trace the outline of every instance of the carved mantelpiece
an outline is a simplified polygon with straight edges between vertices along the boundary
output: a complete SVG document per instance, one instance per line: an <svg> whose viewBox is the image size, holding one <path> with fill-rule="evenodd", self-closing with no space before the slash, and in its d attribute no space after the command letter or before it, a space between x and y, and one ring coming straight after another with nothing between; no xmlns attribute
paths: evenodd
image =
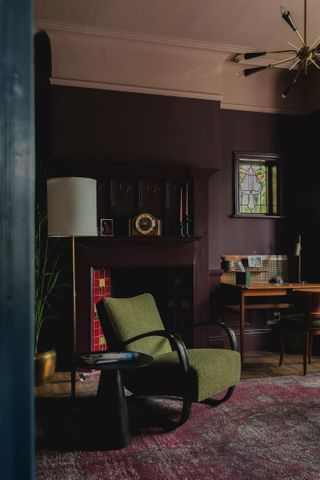
<svg viewBox="0 0 320 480"><path fill-rule="evenodd" d="M114 218L115 232L113 237L77 238L77 298L78 332L77 347L80 352L89 348L90 268L111 268L111 290L112 288L112 271L119 280L119 274L123 274L123 289L120 281L116 282L117 291L112 291L112 295L117 296L130 295L130 288L125 283L127 277L133 275L138 285L144 285L143 276L150 275L151 283L155 284L154 277L158 276L170 283L169 277L163 274L164 269L170 270L172 278L182 278L183 285L187 285L182 301L188 318L193 323L209 320L208 229L208 180L213 171L200 169L190 170L172 167L137 167L123 168L109 166L105 176L98 178L98 218ZM163 224L162 235L157 237L129 237L128 232L128 219L143 211L147 211L162 219ZM180 188L184 187L187 181L189 189L189 210L192 220L192 236L179 236ZM195 346L206 345L208 340L206 333L202 331L202 337L196 336L189 342ZM170 287L159 283L159 291L154 291L155 296L163 300L164 290ZM137 285L133 285L132 294L137 294ZM83 175L89 172L78 172ZM170 299L168 303L170 309Z"/></svg>
<svg viewBox="0 0 320 480"><path fill-rule="evenodd" d="M179 220L181 191L183 194L183 208L185 208L186 196L186 189L188 189L188 195L189 205L192 205L193 188L192 190L193 179L189 171L185 169L160 167L151 169L143 166L133 166L120 169L116 167L102 177L98 176L98 218L113 218L115 237L130 235L129 220L143 212L150 212L157 218L161 220L162 236L176 236L180 234Z"/></svg>

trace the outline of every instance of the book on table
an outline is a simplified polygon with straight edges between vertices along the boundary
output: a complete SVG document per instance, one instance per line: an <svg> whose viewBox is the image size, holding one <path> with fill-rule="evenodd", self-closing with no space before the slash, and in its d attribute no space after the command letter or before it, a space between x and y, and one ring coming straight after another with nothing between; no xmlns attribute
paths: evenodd
<svg viewBox="0 0 320 480"><path fill-rule="evenodd" d="M131 361L140 357L138 352L106 352L102 353L98 352L96 353L91 353L80 355L80 359L84 362L90 365L99 365L103 364L120 362L125 361Z"/></svg>

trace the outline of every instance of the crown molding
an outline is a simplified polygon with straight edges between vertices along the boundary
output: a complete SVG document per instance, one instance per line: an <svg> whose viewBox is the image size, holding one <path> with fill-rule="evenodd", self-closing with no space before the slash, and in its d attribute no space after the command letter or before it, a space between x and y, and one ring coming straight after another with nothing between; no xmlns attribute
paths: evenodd
<svg viewBox="0 0 320 480"><path fill-rule="evenodd" d="M42 30L60 31L60 32L95 36L113 39L142 42L185 48L201 50L207 50L217 52L222 52L232 54L243 54L249 51L254 51L257 49L250 46L245 46L237 44L232 44L211 42L175 37L157 35L131 31L118 30L114 29L80 25L54 21L50 21L42 19L35 19L34 27L37 31ZM275 60L267 56L256 59L242 60L234 63L246 66L267 66ZM285 69L289 67L282 64L275 67ZM231 57L230 61L234 61Z"/></svg>
<svg viewBox="0 0 320 480"><path fill-rule="evenodd" d="M170 44L153 43L121 37L98 37L91 35L83 35L69 31L53 30L47 29L51 44L52 52L52 84L88 88L123 91L171 96L178 96L214 100L221 100L221 70L223 62L230 54L225 52L209 50L197 50Z"/></svg>
<svg viewBox="0 0 320 480"><path fill-rule="evenodd" d="M52 77L50 81L53 86L61 86L94 89L101 90L118 91L132 93L138 93L158 95L208 100L219 101L221 109L243 111L266 113L292 115L298 116L303 115L307 115L319 111L316 109L311 109L305 112L305 111L294 109L290 110L273 107L265 107L265 106L229 103L222 101L222 95L216 94L168 89L161 89L157 88L143 87L136 85L125 85L97 82L93 82L65 79L61 79Z"/></svg>
<svg viewBox="0 0 320 480"><path fill-rule="evenodd" d="M246 111L292 115L300 115L304 113L300 96L295 96L283 106L273 94L273 90L281 81L282 69L268 69L268 76L263 78L255 77L244 84L236 77L242 65L231 61L232 55L253 49L237 45L212 43L138 33L53 22L37 19L34 26L38 29L45 30L50 38L52 49L52 85L180 97L217 101L221 102L221 108Z"/></svg>
<svg viewBox="0 0 320 480"><path fill-rule="evenodd" d="M103 90L118 91L133 93L140 93L158 95L179 97L200 99L207 100L220 101L222 97L220 94L215 94L203 92L198 92L169 89L148 87L144 87L136 85L120 84L115 84L104 82L98 82L84 81L72 79L64 79L51 77L50 81L53 86L62 86L83 88Z"/></svg>
<svg viewBox="0 0 320 480"><path fill-rule="evenodd" d="M130 31L126 31L107 28L103 28L94 26L86 26L61 22L50 21L37 18L39 19L35 19L35 28L45 30L52 30L67 33L71 33L85 35L98 36L107 38L131 41L135 41L158 44L176 47L223 52L232 54L243 53L253 49L252 47L248 46L200 41L176 37L164 36Z"/></svg>
<svg viewBox="0 0 320 480"><path fill-rule="evenodd" d="M276 107L268 107L260 105L254 105L230 103L221 101L220 106L221 109L229 110L233 110L254 112L289 115L300 116L305 114L304 110L294 109L290 109L286 108L284 109Z"/></svg>

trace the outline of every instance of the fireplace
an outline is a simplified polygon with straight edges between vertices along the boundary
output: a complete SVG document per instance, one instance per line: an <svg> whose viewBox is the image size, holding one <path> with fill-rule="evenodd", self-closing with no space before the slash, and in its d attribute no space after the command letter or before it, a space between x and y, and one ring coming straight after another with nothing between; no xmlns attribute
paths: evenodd
<svg viewBox="0 0 320 480"><path fill-rule="evenodd" d="M77 301L77 351L88 351L92 345L90 341L92 328L90 321L92 310L91 270L110 271L110 295L117 297L129 297L149 291L154 296L164 323L167 328L178 331L195 323L207 321L209 317L208 227L208 180L213 171L200 169L191 170L149 167L149 171L136 169L126 169L127 176L125 181L119 177L119 168L109 175L107 179L98 180L98 202L99 218L115 218L115 232L113 237L103 236L91 238L78 238L76 252L77 275L76 279ZM157 217L162 219L162 234L157 236L128 236L128 217L132 219L133 211L154 211ZM189 235L181 234L177 228L181 203L181 185L189 185L189 207L191 214L191 228ZM188 346L208 346L208 336L200 329L196 329L197 333L187 339ZM147 175L148 180L144 180L143 175ZM104 207L107 203L109 210Z"/></svg>
<svg viewBox="0 0 320 480"><path fill-rule="evenodd" d="M192 325L194 321L195 302L198 301L194 285L195 267L194 263L195 241L190 239L177 241L161 241L160 237L157 242L147 242L140 239L133 242L120 242L98 238L94 239L82 239L78 241L77 256L77 313L78 327L77 350L99 349L99 339L93 342L93 336L99 336L97 318L94 311L94 304L105 296L122 297L129 297L148 292L154 296L162 319L166 328L177 331ZM191 337L187 335L185 339L190 346L193 342Z"/></svg>
<svg viewBox="0 0 320 480"><path fill-rule="evenodd" d="M168 267L114 268L111 270L103 268L96 269L92 269L92 275L100 278L91 283L91 350L96 351L103 350L106 346L101 329L100 323L97 319L95 304L103 298L110 296L118 298L125 298L148 292L152 294L156 302L159 312L164 324L165 328L171 331L184 332L183 337L187 345L192 345L191 327L193 322L193 266L188 267Z"/></svg>

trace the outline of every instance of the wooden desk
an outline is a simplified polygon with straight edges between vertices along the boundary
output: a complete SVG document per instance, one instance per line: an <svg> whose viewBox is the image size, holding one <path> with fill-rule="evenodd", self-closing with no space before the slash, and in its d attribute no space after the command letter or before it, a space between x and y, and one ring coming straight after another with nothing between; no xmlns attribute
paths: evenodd
<svg viewBox="0 0 320 480"><path fill-rule="evenodd" d="M320 284L311 284L287 283L278 285L266 282L257 283L253 283L248 286L243 286L228 282L222 282L221 284L227 296L228 296L228 290L238 295L239 299L239 303L235 305L228 305L224 300L224 308L238 312L240 316L240 351L242 363L244 359L244 338L245 316L246 310L272 310L278 310L290 308L293 305L288 302L275 301L274 303L256 304L246 304L247 297L285 297L296 291L310 291L310 289L320 292Z"/></svg>

